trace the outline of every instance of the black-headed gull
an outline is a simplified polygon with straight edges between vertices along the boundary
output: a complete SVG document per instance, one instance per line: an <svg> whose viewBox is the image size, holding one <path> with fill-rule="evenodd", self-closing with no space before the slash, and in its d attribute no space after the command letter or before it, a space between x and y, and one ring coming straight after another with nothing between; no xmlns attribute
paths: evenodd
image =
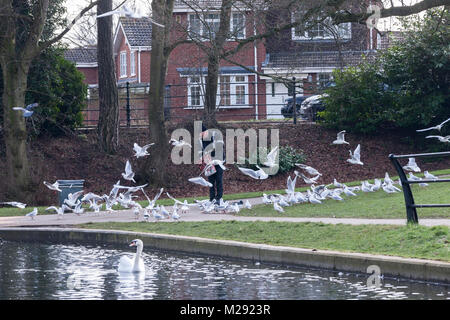
<svg viewBox="0 0 450 320"><path fill-rule="evenodd" d="M294 171L294 174L297 176L301 176L299 177L303 178L304 182L308 184L313 184L317 182L317 181L320 177L320 175L314 176L316 177L309 178L304 175L304 174L297 171Z"/></svg>
<svg viewBox="0 0 450 320"><path fill-rule="evenodd" d="M51 184L49 182L43 181L43 184L47 186L50 190L52 190L60 192L63 191L59 188L59 184L57 180L55 183Z"/></svg>
<svg viewBox="0 0 450 320"><path fill-rule="evenodd" d="M438 180L440 179L436 176L432 174L427 171L424 171L424 174L425 178L426 178L430 180Z"/></svg>
<svg viewBox="0 0 450 320"><path fill-rule="evenodd" d="M274 209L279 212L282 213L284 212L284 210L282 206L280 205L279 204L277 201L274 201L273 204Z"/></svg>
<svg viewBox="0 0 450 320"><path fill-rule="evenodd" d="M411 172L409 172L409 175L408 180L413 181L420 181L424 179L421 178L416 176ZM418 183L420 184L418 185L423 187L429 185L426 183Z"/></svg>
<svg viewBox="0 0 450 320"><path fill-rule="evenodd" d="M135 144L134 142L133 149L135 153L136 158L145 157L143 156L148 156L149 154L147 150L150 146L154 145L156 143L152 143L142 146L143 147L139 146L136 142Z"/></svg>
<svg viewBox="0 0 450 320"><path fill-rule="evenodd" d="M415 160L415 158L411 157L410 157L407 165L403 166L403 169L409 171L420 172L421 170L418 166Z"/></svg>
<svg viewBox="0 0 450 320"><path fill-rule="evenodd" d="M297 176L293 179L289 176L288 175L287 184L287 188L285 190L287 194L294 194L295 192L295 188Z"/></svg>
<svg viewBox="0 0 450 320"><path fill-rule="evenodd" d="M345 135L346 131L344 130L340 131L337 135L337 138L331 143L336 144L350 144L346 141L345 140Z"/></svg>
<svg viewBox="0 0 450 320"><path fill-rule="evenodd" d="M260 167L256 165L256 168L257 166L258 170L253 170L248 168L238 167L239 170L243 173L253 178L254 179L261 180L266 179L268 178L268 174L264 172L264 170L260 168Z"/></svg>
<svg viewBox="0 0 450 320"><path fill-rule="evenodd" d="M432 130L436 130L441 131L442 128L444 124L450 121L450 118L446 120L439 124L435 126L423 129L417 130L415 131L419 132L422 132Z"/></svg>
<svg viewBox="0 0 450 320"><path fill-rule="evenodd" d="M82 195L84 191L82 190L81 190L74 193L69 193L67 197L64 201L64 203L68 205L69 207L73 207L77 205L78 205L79 201L77 201L80 196Z"/></svg>
<svg viewBox="0 0 450 320"><path fill-rule="evenodd" d="M17 207L21 209L23 209L28 205L20 202L12 201L10 202L0 202L0 204L3 204L12 206Z"/></svg>
<svg viewBox="0 0 450 320"><path fill-rule="evenodd" d="M19 110L23 112L23 117L27 118L33 116L31 115L35 112L31 109L33 108L39 105L37 104L39 103L28 104L25 108L19 107L15 107L11 108L14 110Z"/></svg>
<svg viewBox="0 0 450 320"><path fill-rule="evenodd" d="M100 15L97 15L97 18L100 18L116 14L120 16L124 16L126 17L138 19L141 18L146 17L146 16L139 11L133 11L125 6L123 6L115 10L110 11ZM161 27L165 27L165 26L161 24L156 22L152 19L148 17L147 17L151 22L156 25Z"/></svg>
<svg viewBox="0 0 450 320"><path fill-rule="evenodd" d="M210 182L206 181L203 177L193 177L195 178L190 178L187 180L193 183L198 184L202 186L209 187L213 187L213 186Z"/></svg>
<svg viewBox="0 0 450 320"><path fill-rule="evenodd" d="M306 171L308 174L316 176L318 175L321 176L323 175L314 168L313 167L298 163L295 164L295 165Z"/></svg>
<svg viewBox="0 0 450 320"><path fill-rule="evenodd" d="M134 177L135 173L132 170L131 164L130 164L129 160L127 160L125 168L125 172L123 173L122 174L123 178L127 180L132 181L136 183L135 179L134 181Z"/></svg>
<svg viewBox="0 0 450 320"><path fill-rule="evenodd" d="M38 209L35 207L31 212L26 214L26 216L29 216L33 221L34 219L34 218L38 213Z"/></svg>
<svg viewBox="0 0 450 320"><path fill-rule="evenodd" d="M271 167L271 168L277 165L276 160L278 152L278 146L277 146L271 150L267 155L267 159L266 160L263 164L264 166Z"/></svg>
<svg viewBox="0 0 450 320"><path fill-rule="evenodd" d="M58 220L64 214L65 210L69 210L71 209L64 204L61 207L51 206L45 209L46 211L50 210L54 210L57 214L58 216Z"/></svg>
<svg viewBox="0 0 450 320"><path fill-rule="evenodd" d="M181 139L181 140L170 139L170 141L169 141L172 145L173 146L177 147L181 147L185 146L192 147L189 143Z"/></svg>
<svg viewBox="0 0 450 320"><path fill-rule="evenodd" d="M444 137L442 136L435 135L431 135L429 136L424 137L427 138L437 138L440 142L449 143L450 143L450 135Z"/></svg>
<svg viewBox="0 0 450 320"><path fill-rule="evenodd" d="M363 162L361 162L360 157L360 144L358 144L358 145L354 151L353 154L351 150L349 150L350 155L350 159L347 159L347 162L354 164L363 165Z"/></svg>

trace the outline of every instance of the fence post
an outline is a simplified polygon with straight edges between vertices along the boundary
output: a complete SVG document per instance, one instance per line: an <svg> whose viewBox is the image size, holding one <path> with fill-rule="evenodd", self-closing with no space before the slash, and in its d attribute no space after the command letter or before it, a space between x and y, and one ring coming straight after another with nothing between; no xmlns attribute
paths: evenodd
<svg viewBox="0 0 450 320"><path fill-rule="evenodd" d="M130 121L131 123L130 116L131 112L130 107L130 102L129 87L129 83L127 80L126 85L126 111L127 123L127 127L130 128Z"/></svg>
<svg viewBox="0 0 450 320"><path fill-rule="evenodd" d="M292 86L293 88L293 123L296 124L297 124L297 118L296 101L296 78L294 77L292 78L293 82Z"/></svg>
<svg viewBox="0 0 450 320"><path fill-rule="evenodd" d="M389 158L398 172L399 176L401 182L405 201L407 217L407 223L413 223L418 224L418 217L413 196L408 180L404 171L400 164L393 154L389 154Z"/></svg>

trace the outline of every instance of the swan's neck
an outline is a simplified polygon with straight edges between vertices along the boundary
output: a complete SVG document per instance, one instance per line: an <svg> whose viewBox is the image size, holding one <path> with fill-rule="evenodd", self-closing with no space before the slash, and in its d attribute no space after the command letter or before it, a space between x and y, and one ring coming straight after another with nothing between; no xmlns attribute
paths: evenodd
<svg viewBox="0 0 450 320"><path fill-rule="evenodd" d="M137 246L137 250L136 252L134 261L133 268L134 269L138 268L139 263L141 254L142 252L142 248L143 250L142 246Z"/></svg>

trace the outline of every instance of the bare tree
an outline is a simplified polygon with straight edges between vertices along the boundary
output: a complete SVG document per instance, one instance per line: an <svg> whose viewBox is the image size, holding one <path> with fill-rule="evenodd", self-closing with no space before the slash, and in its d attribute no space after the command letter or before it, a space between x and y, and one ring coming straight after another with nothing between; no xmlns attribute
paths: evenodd
<svg viewBox="0 0 450 320"><path fill-rule="evenodd" d="M112 16L108 16L98 19L97 26L98 30L97 45L98 76L99 108L99 119L97 128L98 132L98 139L100 148L107 153L111 154L115 153L119 143L119 110L118 93L116 77L115 64L113 52ZM108 12L112 10L112 0L100 0L97 9L98 15Z"/></svg>
<svg viewBox="0 0 450 320"><path fill-rule="evenodd" d="M6 164L8 184L10 188L9 193L18 199L29 200L33 189L31 185L30 167L27 150L27 132L25 120L21 113L12 109L13 107L24 106L27 87L27 78L31 63L44 49L59 41L85 12L89 11L98 2L92 2L78 14L78 15L61 33L47 41L40 41L47 18L49 6L49 0L38 0L25 5L24 1L0 0L0 64L3 74L3 92L2 101L4 117L4 136L6 148Z"/></svg>

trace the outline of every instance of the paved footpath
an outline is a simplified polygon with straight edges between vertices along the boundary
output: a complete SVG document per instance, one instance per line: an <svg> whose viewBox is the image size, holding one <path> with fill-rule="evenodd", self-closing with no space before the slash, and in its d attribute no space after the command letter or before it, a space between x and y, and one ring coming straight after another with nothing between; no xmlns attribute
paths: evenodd
<svg viewBox="0 0 450 320"><path fill-rule="evenodd" d="M143 221L142 215L137 221L132 210L120 210L113 212L103 212L97 213L89 212L81 215L77 215L72 213L66 213L63 217L59 217L55 214L47 215L37 215L34 220L29 217L22 216L6 217L0 217L0 228L4 227L57 226L65 227L79 224L101 222L128 222ZM304 217L300 218L292 217L283 217L281 213L277 216L269 217L243 216L237 216L233 214L224 214L218 213L208 214L202 213L196 206L192 206L188 213L182 214L180 221L214 221L227 220L250 221L273 221L296 222L319 222L331 224L350 224L354 225L367 224L375 224L406 225L406 219L377 219L355 218L310 218ZM444 225L450 227L450 219L419 219L419 224L426 226ZM248 199L252 205L262 203L260 198ZM159 221L172 222L172 218ZM32 210L24 210L24 215L30 211ZM156 220L150 217L150 223Z"/></svg>

